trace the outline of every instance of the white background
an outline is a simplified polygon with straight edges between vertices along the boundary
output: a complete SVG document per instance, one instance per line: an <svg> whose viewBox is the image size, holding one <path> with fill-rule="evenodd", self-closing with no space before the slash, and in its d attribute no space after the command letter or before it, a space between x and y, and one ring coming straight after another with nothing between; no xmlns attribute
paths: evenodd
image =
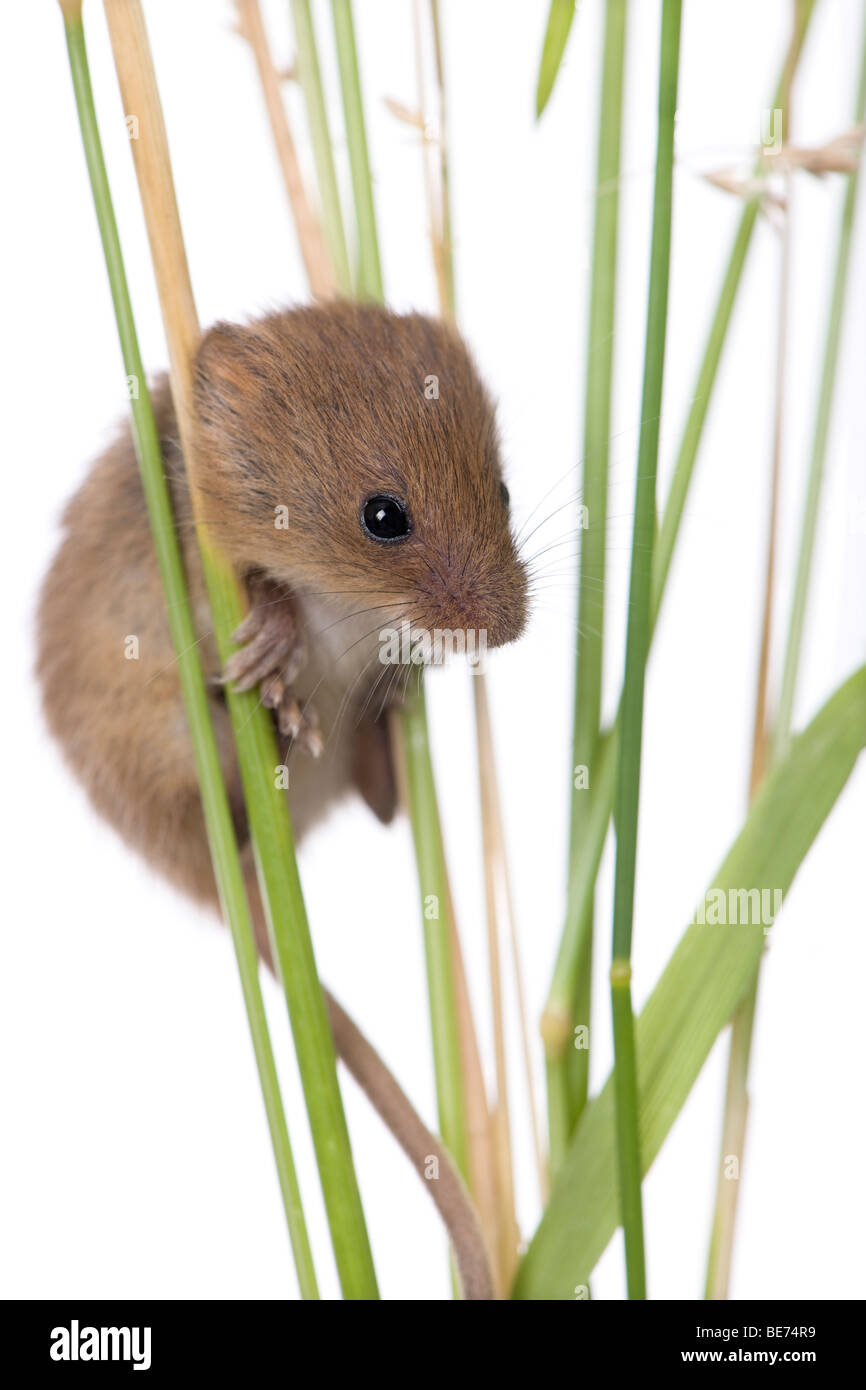
<svg viewBox="0 0 866 1390"><path fill-rule="evenodd" d="M156 879L92 813L43 729L32 671L32 621L37 588L55 545L59 510L124 411L123 375L80 145L57 6L48 1L9 8L0 85L7 202L3 225L4 491L0 553L5 568L3 801L8 815L0 1005L2 1293L7 1296L283 1297L297 1292L228 934ZM546 2L443 4L450 105L460 321L498 398L517 525L559 478L539 517L574 496L582 410L601 25L599 0L583 0L553 102L539 125L532 112ZM634 958L637 1005L646 997L744 816L768 492L777 241L765 223L756 234L703 441L649 675ZM863 843L866 776L859 765L786 901L763 977L752 1080L753 1102L733 1284L734 1296L844 1298L864 1296L862 1151ZM147 6L200 318L243 316L305 296L303 275L249 52L232 30L229 3L153 0ZM782 59L790 8L784 0L685 0L670 327L662 432L663 496L738 210L734 199L702 183L699 172L748 159ZM344 807L302 850L302 870L321 972L383 1052L429 1120L434 1113L421 935L407 826L383 831L358 804ZM492 696L525 969L534 1018L542 1006L562 916L573 636L571 579L560 565L523 643L492 661ZM864 657L866 208L860 207L796 719L801 724ZM612 712L619 688L647 273L659 5L632 3L623 163L606 706ZM384 109L383 97L415 102L410 7L399 0L357 0L356 13L388 296L396 307L435 308L417 140ZM649 1285L653 1297L700 1297L714 1185L726 1050L718 1044L645 1187ZM795 286L776 634L787 620L842 184L800 176L795 197ZM345 1098L384 1297L430 1299L448 1296L444 1240L419 1182L349 1082ZM457 900L482 1036L490 1054L469 679L459 667L429 681L436 754ZM167 359L101 7L86 4L93 77L145 362L159 370ZM860 0L819 0L796 92L795 138L817 144L851 124L863 9ZM265 984L324 1292L337 1295L281 998ZM611 1065L606 975L613 867L608 845L599 888L594 1085ZM521 1086L515 1085L520 1220L529 1235L538 1217ZM623 1296L619 1237L598 1266L595 1296ZM266 10L279 60L290 59L288 5L276 0ZM336 98L329 10L316 6L327 79ZM552 542L572 527L569 504L535 538ZM307 147L296 94L291 97L299 143Z"/></svg>

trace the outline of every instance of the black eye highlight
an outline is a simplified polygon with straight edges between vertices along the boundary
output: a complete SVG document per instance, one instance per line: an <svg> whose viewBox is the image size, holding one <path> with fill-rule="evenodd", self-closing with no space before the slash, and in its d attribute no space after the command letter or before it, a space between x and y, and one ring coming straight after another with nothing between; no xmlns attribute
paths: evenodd
<svg viewBox="0 0 866 1390"><path fill-rule="evenodd" d="M361 508L360 518L362 528L369 538L377 542L388 544L405 539L412 530L407 504L401 499L389 494L377 494L366 499Z"/></svg>
<svg viewBox="0 0 866 1390"><path fill-rule="evenodd" d="M505 482L500 482L499 489L500 487L500 494L503 505L507 508L510 506L510 494Z"/></svg>

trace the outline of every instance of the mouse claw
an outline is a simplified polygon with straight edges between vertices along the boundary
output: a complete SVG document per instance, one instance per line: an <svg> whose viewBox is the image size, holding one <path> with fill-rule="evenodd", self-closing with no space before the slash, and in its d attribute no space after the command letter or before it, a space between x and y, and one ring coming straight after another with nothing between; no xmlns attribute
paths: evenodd
<svg viewBox="0 0 866 1390"><path fill-rule="evenodd" d="M297 699L290 694L282 699L278 707L278 725L280 733L295 740L298 736L303 726L303 717L300 705Z"/></svg>
<svg viewBox="0 0 866 1390"><path fill-rule="evenodd" d="M311 705L302 708L296 697L289 690L283 696L278 706L278 726L281 734L292 739L295 744L314 757L318 757L324 747L317 713Z"/></svg>
<svg viewBox="0 0 866 1390"><path fill-rule="evenodd" d="M281 676L277 675L262 681L260 691L262 703L266 709L278 710L285 694L285 685Z"/></svg>
<svg viewBox="0 0 866 1390"><path fill-rule="evenodd" d="M317 759L321 756L324 746L323 740L321 732L318 728L307 728L303 733L300 744L304 751L308 753L313 759Z"/></svg>

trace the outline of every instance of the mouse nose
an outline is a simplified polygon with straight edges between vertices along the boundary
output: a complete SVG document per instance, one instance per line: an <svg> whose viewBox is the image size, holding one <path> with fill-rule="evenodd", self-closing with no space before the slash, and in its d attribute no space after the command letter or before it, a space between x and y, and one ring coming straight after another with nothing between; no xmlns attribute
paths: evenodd
<svg viewBox="0 0 866 1390"><path fill-rule="evenodd" d="M488 648L505 645L517 639L524 629L528 614L527 576L522 562L512 555L505 567L497 567L495 573L458 578L449 577L443 587L443 607L448 607L450 624L465 631L473 631L484 640Z"/></svg>
<svg viewBox="0 0 866 1390"><path fill-rule="evenodd" d="M488 620L486 644L491 648L507 645L520 637L526 625L528 610L525 588L520 594L500 603Z"/></svg>

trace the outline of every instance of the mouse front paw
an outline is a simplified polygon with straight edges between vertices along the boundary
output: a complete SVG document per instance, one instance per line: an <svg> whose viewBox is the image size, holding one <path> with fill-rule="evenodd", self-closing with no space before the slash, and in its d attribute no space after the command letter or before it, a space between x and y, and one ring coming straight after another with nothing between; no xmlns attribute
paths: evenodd
<svg viewBox="0 0 866 1390"><path fill-rule="evenodd" d="M323 742L316 711L310 705L302 705L293 691L293 683L306 661L306 651L301 622L293 595L283 587L263 577L255 576L248 581L252 605L249 614L233 635L233 640L239 647L226 664L223 680L233 684L237 691L247 691L259 686L262 703L274 711L280 733L316 758L322 752Z"/></svg>

